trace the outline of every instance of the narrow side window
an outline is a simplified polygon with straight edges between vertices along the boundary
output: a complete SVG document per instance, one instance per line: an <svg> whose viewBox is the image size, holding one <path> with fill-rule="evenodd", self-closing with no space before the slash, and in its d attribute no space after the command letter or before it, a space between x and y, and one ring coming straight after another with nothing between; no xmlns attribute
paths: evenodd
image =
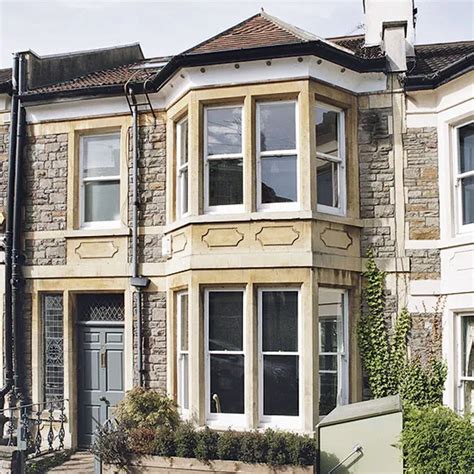
<svg viewBox="0 0 474 474"><path fill-rule="evenodd" d="M177 383L177 397L178 405L185 416L188 413L189 407L189 328L188 305L188 292L180 292L177 295L177 357L178 378Z"/></svg>
<svg viewBox="0 0 474 474"><path fill-rule="evenodd" d="M189 199L189 183L188 160L188 119L186 117L176 124L176 156L177 160L176 167L176 216L179 218L184 216L188 213Z"/></svg>

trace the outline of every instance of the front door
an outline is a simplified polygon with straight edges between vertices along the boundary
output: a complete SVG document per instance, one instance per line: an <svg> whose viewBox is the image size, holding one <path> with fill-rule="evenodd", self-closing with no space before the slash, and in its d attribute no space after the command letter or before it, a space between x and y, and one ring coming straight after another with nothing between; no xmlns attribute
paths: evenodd
<svg viewBox="0 0 474 474"><path fill-rule="evenodd" d="M123 324L117 321L78 321L78 357L77 361L78 377L78 413L79 447L89 447L93 442L94 434L98 427L111 417L113 408L121 401L124 395L124 331Z"/></svg>

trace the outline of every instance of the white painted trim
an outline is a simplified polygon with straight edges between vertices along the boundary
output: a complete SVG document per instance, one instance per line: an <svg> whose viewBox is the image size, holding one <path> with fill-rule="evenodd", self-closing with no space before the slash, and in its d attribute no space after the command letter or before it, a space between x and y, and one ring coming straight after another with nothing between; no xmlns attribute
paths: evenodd
<svg viewBox="0 0 474 474"><path fill-rule="evenodd" d="M301 288L297 286L265 286L258 288L257 299L258 315L257 319L258 329L258 394L259 406L258 411L260 427L271 427L289 429L300 429L302 425L302 418L304 398L303 389L303 375L302 371L303 367L301 354L303 342L302 333L302 303ZM286 416L264 415L263 411L264 405L264 393L263 372L264 368L263 359L264 355L262 346L263 334L263 302L262 293L267 292L298 292L298 321L297 325L298 331L298 352L265 352L265 354L272 355L289 355L298 357L298 373L299 385L298 389L299 403L299 416Z"/></svg>

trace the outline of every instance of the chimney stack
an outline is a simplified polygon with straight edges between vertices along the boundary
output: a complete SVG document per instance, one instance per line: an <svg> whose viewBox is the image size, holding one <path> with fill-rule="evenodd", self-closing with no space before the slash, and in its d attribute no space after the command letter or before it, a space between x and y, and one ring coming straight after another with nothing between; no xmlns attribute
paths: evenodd
<svg viewBox="0 0 474 474"><path fill-rule="evenodd" d="M386 54L388 60L389 68L392 72L403 72L407 70L407 57L414 56L415 28L415 18L416 10L414 6L414 0L363 0L365 19L365 46L380 46Z"/></svg>

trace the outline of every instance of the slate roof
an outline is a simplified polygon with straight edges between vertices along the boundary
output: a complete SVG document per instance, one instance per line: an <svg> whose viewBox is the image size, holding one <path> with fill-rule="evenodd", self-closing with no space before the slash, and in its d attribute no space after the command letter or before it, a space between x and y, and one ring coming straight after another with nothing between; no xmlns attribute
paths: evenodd
<svg viewBox="0 0 474 474"><path fill-rule="evenodd" d="M385 55L379 47L364 47L364 35L356 35L324 39L288 24L264 12L261 12L201 43L173 58L167 57L154 58L135 63L95 72L67 81L27 91L30 96L38 94L64 95L70 93L78 93L97 94L119 90L129 80L134 83L142 83L148 79L160 77L160 71L169 76L187 60L193 61L195 66L203 56L219 56L215 63L224 62L226 55L238 54L243 57L253 51L269 48L300 47L315 45L323 46L326 51L332 50L352 61L363 60L370 71L370 64L381 64ZM463 72L474 65L474 41L421 45L415 47L415 59L411 64L407 82L413 89L420 85L423 87L435 87L445 80L449 80L454 74ZM0 73L0 91L8 85L11 73L9 69L2 69Z"/></svg>

